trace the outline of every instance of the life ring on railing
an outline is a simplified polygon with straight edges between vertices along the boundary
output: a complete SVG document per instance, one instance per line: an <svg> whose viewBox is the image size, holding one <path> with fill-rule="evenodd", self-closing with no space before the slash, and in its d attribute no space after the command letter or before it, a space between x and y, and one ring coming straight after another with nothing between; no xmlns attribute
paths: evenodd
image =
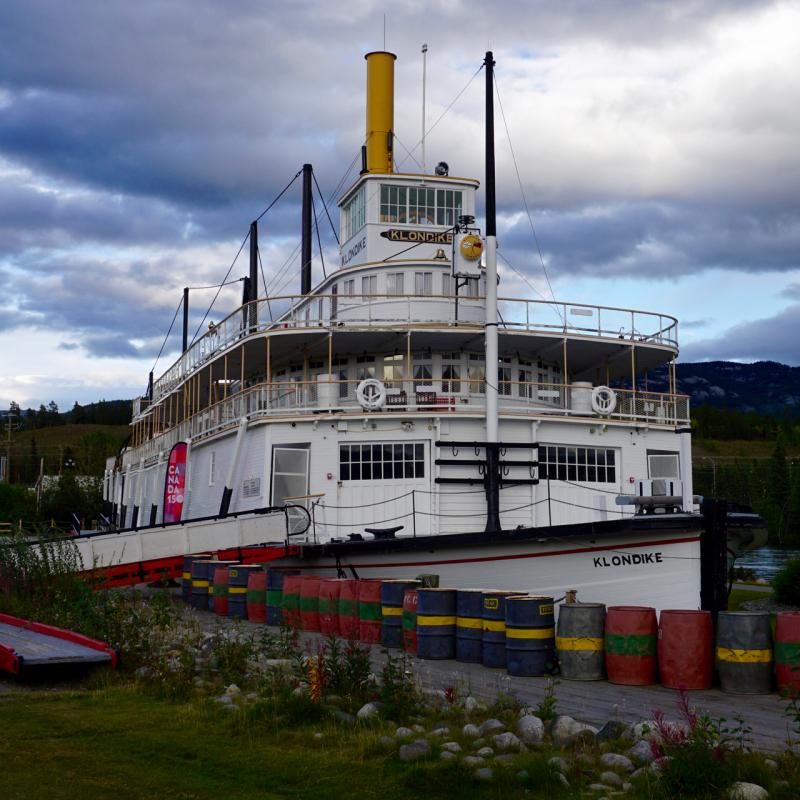
<svg viewBox="0 0 800 800"><path fill-rule="evenodd" d="M356 390L356 397L361 407L367 410L378 410L384 406L386 401L386 388L382 381L372 378L368 378L360 382Z"/></svg>
<svg viewBox="0 0 800 800"><path fill-rule="evenodd" d="M595 413L606 416L612 414L616 407L617 403L617 395L612 389L607 386L602 385L594 388L591 394L591 406Z"/></svg>

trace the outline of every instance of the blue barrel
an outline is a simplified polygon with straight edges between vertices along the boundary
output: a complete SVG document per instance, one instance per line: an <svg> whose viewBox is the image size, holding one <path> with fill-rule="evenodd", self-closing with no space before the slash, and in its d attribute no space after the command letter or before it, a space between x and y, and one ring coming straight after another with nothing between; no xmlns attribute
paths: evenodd
<svg viewBox="0 0 800 800"><path fill-rule="evenodd" d="M555 623L552 597L536 596L514 596L506 599L506 648L507 670L510 675L526 677L557 674L557 662L555 646Z"/></svg>
<svg viewBox="0 0 800 800"><path fill-rule="evenodd" d="M182 578L181 584L182 592L182 600L188 604L191 598L192 576L191 571L193 562L199 560L206 560L211 559L211 553L201 553L197 554L187 555L183 557Z"/></svg>
<svg viewBox="0 0 800 800"><path fill-rule="evenodd" d="M267 597L266 601L267 611L267 625L277 627L284 624L283 603L283 584L285 575L296 575L300 574L300 570L290 570L273 568L269 568L267 575Z"/></svg>
<svg viewBox="0 0 800 800"><path fill-rule="evenodd" d="M492 668L506 668L506 634L505 611L506 598L510 596L526 595L526 592L501 590L483 591L482 622L482 647L481 662L484 666Z"/></svg>
<svg viewBox="0 0 800 800"><path fill-rule="evenodd" d="M249 574L254 571L260 571L264 568L259 565L249 565L236 564L228 566L228 617L247 619L247 590Z"/></svg>
<svg viewBox="0 0 800 800"><path fill-rule="evenodd" d="M482 630L483 596L482 590L471 589L457 590L456 605L456 660L463 662L480 663L482 659Z"/></svg>
<svg viewBox="0 0 800 800"><path fill-rule="evenodd" d="M415 589L420 585L418 581L410 579L408 580L383 580L381 586L381 610L382 614L381 631L381 643L384 647L397 648L403 648L402 610L405 591Z"/></svg>
<svg viewBox="0 0 800 800"><path fill-rule="evenodd" d="M190 599L191 607L200 610L208 610L209 583L209 575L213 573L217 561L209 559L197 559L192 562L191 567L191 597Z"/></svg>
<svg viewBox="0 0 800 800"><path fill-rule="evenodd" d="M453 659L455 654L456 614L456 589L431 588L418 590L417 621L417 654L419 658L428 660L439 659Z"/></svg>

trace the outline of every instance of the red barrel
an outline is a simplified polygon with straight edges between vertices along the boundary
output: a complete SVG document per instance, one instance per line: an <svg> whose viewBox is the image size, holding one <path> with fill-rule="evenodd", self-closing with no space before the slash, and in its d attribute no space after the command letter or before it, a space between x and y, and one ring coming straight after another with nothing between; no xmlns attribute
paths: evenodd
<svg viewBox="0 0 800 800"><path fill-rule="evenodd" d="M346 579L341 583L338 606L339 612L338 619L339 633L343 637L349 639L357 639L359 634L358 613L358 587L359 581L354 579Z"/></svg>
<svg viewBox="0 0 800 800"><path fill-rule="evenodd" d="M800 611L785 611L777 613L775 633L775 664L778 692L792 696L800 695Z"/></svg>
<svg viewBox="0 0 800 800"><path fill-rule="evenodd" d="M227 616L228 610L228 604L227 583L228 585L227 561L225 565L214 569L213 578L213 610L215 614L222 616Z"/></svg>
<svg viewBox="0 0 800 800"><path fill-rule="evenodd" d="M688 610L663 610L660 615L658 634L658 666L661 682L664 687L689 690L710 688L712 680L714 635L710 611Z"/></svg>
<svg viewBox="0 0 800 800"><path fill-rule="evenodd" d="M359 638L361 642L372 644L379 644L381 639L382 616L381 605L381 592L382 580L368 579L359 581L358 596L359 630Z"/></svg>
<svg viewBox="0 0 800 800"><path fill-rule="evenodd" d="M319 632L327 636L339 634L339 618L338 609L340 590L343 580L335 578L320 578L318 605L319 609Z"/></svg>
<svg viewBox="0 0 800 800"><path fill-rule="evenodd" d="M605 657L608 682L625 685L648 685L656 682L657 666L657 635L658 629L655 609L651 607L623 606L612 606L608 608L605 623Z"/></svg>
<svg viewBox="0 0 800 800"><path fill-rule="evenodd" d="M417 635L416 631L417 619L417 611L418 599L417 590L406 590L404 593L402 610L403 632L403 647L404 651L415 655L417 651Z"/></svg>
<svg viewBox="0 0 800 800"><path fill-rule="evenodd" d="M303 630L317 632L320 630L319 623L319 612L318 610L320 578L315 576L303 576L301 583L299 602L301 625Z"/></svg>
<svg viewBox="0 0 800 800"><path fill-rule="evenodd" d="M294 575L287 574L284 579L282 603L284 611L284 620L285 624L293 628L299 629L301 627L300 610L300 593L303 576L298 574Z"/></svg>
<svg viewBox="0 0 800 800"><path fill-rule="evenodd" d="M264 571L253 571L248 575L246 599L247 615L249 622L266 624L266 605L267 573Z"/></svg>

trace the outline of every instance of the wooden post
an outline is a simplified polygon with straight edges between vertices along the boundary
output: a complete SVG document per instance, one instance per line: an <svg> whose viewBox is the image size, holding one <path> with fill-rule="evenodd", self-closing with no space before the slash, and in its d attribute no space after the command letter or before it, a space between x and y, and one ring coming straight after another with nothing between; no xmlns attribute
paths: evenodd
<svg viewBox="0 0 800 800"><path fill-rule="evenodd" d="M227 383L228 369L227 371L228 363L228 357L227 352L224 357L224 361L223 364L224 368L223 373L223 400L227 399Z"/></svg>

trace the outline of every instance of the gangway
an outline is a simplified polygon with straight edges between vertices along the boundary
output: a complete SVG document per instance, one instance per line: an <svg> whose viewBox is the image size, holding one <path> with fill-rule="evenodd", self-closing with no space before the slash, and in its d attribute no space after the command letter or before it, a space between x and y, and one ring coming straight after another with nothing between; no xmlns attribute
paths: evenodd
<svg viewBox="0 0 800 800"><path fill-rule="evenodd" d="M0 670L16 675L28 667L75 665L86 665L108 663L114 669L118 664L118 652L110 645L75 632L5 614L0 614Z"/></svg>

